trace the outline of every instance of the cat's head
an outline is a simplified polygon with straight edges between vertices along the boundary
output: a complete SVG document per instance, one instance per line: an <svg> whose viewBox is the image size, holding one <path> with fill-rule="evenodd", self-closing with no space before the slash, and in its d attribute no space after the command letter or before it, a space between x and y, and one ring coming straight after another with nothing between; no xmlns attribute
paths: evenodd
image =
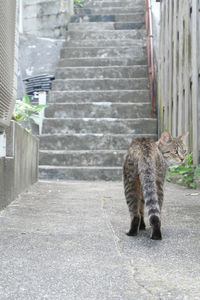
<svg viewBox="0 0 200 300"><path fill-rule="evenodd" d="M173 138L170 133L166 130L161 134L161 136L157 143L159 149L163 155L164 158L168 165L177 165L183 163L184 163L187 153L187 149L186 144L185 144L188 133L185 134L176 138Z"/></svg>

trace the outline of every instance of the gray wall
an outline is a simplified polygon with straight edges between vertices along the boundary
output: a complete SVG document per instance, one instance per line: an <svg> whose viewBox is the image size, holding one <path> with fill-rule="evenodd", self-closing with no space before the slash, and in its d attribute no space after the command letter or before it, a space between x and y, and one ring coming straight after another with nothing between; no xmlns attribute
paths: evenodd
<svg viewBox="0 0 200 300"><path fill-rule="evenodd" d="M32 76L40 74L45 74L54 75L55 73L57 63L60 57L60 50L62 46L64 40L57 39L39 38L35 36L31 35L24 34L20 34L19 43L19 62L18 69L19 67L18 76L18 89L17 98L21 98L24 94L25 90L24 89L23 79Z"/></svg>
<svg viewBox="0 0 200 300"><path fill-rule="evenodd" d="M38 180L38 156L39 140L33 136L20 126L20 125L13 121L11 121L11 125L6 131L6 156L0 158L0 209L1 209L8 205L12 201L23 191Z"/></svg>
<svg viewBox="0 0 200 300"><path fill-rule="evenodd" d="M17 98L21 98L24 94L25 90L24 91L23 79L34 75L45 74L54 75L57 63L60 57L60 49L65 38L67 25L73 12L73 0L18 0L19 2L20 37L19 42L19 57L18 80L18 87Z"/></svg>
<svg viewBox="0 0 200 300"><path fill-rule="evenodd" d="M35 0L22 0L23 2L22 21L23 19L23 29L24 33L32 34L39 37L62 38L64 38L67 25L70 19L70 17L73 13L73 0L39 0L41 1Z"/></svg>

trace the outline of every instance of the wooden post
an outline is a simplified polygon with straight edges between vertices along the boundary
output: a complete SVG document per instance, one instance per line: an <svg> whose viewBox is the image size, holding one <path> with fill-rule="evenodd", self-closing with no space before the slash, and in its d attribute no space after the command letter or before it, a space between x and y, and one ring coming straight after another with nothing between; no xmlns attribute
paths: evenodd
<svg viewBox="0 0 200 300"><path fill-rule="evenodd" d="M178 45L177 38L177 1L174 1L173 21L173 37L172 35L173 41L173 46L174 44L173 51L173 102L172 119L172 135L175 136L177 135L177 49Z"/></svg>
<svg viewBox="0 0 200 300"><path fill-rule="evenodd" d="M198 47L198 4L197 0L192 0L192 126L193 148L193 154L194 164L197 164L199 159L198 146L198 141L199 137L198 130L198 66L199 64L198 59L198 55L197 51Z"/></svg>
<svg viewBox="0 0 200 300"><path fill-rule="evenodd" d="M168 70L169 70L168 75L168 97L169 106L168 113L168 129L171 134L172 132L172 108L173 102L172 98L173 80L173 61L172 57L173 47L173 38L172 40L173 32L172 26L173 22L173 0L169 0L169 32L168 36L169 54L169 62L168 60L169 65Z"/></svg>

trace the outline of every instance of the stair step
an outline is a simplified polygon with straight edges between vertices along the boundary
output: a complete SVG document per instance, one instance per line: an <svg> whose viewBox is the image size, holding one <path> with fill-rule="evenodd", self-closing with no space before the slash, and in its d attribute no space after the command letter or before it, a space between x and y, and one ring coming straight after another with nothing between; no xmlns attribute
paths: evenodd
<svg viewBox="0 0 200 300"><path fill-rule="evenodd" d="M69 151L72 150L76 151L77 150L117 150L115 149L122 150L127 150L132 142L135 138L140 138L144 137L147 138L151 138L157 141L157 134L107 134L105 135L101 133L99 134L64 134L66 135L58 134L53 135L51 134L44 134L40 136L40 150L62 150L64 149Z"/></svg>
<svg viewBox="0 0 200 300"><path fill-rule="evenodd" d="M122 166L123 158L126 152L127 151L114 150L82 151L51 151L47 150L49 151L40 151L40 165L63 166L81 166L85 167L96 166L101 167L106 166L104 167L111 166Z"/></svg>
<svg viewBox="0 0 200 300"><path fill-rule="evenodd" d="M49 179L70 180L92 180L90 181L98 180L115 181L120 180L121 182L122 174L122 167L67 167L45 166L40 166L39 169L39 178L42 179Z"/></svg>
<svg viewBox="0 0 200 300"><path fill-rule="evenodd" d="M118 15L110 14L101 14L91 15L93 14L87 15L89 14L81 15L73 15L70 20L71 23L75 23L94 22L133 22L145 22L145 14L142 12L138 13L128 14L130 13L124 14L116 14Z"/></svg>
<svg viewBox="0 0 200 300"><path fill-rule="evenodd" d="M63 46L66 47L81 47L79 48L88 47L92 47L96 48L101 47L134 47L138 46L139 47L146 46L146 42L145 40L137 39L127 39L129 40L124 39L120 39L102 40L103 39L97 40L91 40L87 39L89 40L69 40L64 42Z"/></svg>
<svg viewBox="0 0 200 300"><path fill-rule="evenodd" d="M100 8L115 7L119 7L123 8L126 7L133 7L133 1L129 1L125 0L127 1L88 1L84 6L85 8L89 7L94 8ZM134 0L134 8L140 7L138 8L144 7L144 1L138 0Z"/></svg>
<svg viewBox="0 0 200 300"><path fill-rule="evenodd" d="M97 2L107 2L111 3L122 2L122 3L131 2L133 5L133 0L89 0L89 1L87 0L87 3L86 1L84 6L94 1ZM144 0L134 0L134 3L139 3L140 5L140 3L144 4Z"/></svg>
<svg viewBox="0 0 200 300"><path fill-rule="evenodd" d="M144 5L144 0L134 0L134 3L133 0L89 0L89 1L87 0L87 2L85 2L84 7L90 3L94 1L97 2L104 2L115 3L119 3L117 2L122 3L124 3L129 2L133 4L133 3L140 4L140 3Z"/></svg>
<svg viewBox="0 0 200 300"><path fill-rule="evenodd" d="M107 40L114 39L145 39L146 33L146 31L142 29L138 30L115 30L95 31L90 31L86 32L82 31L68 31L66 35L66 39L81 40L87 40L85 39L92 40L97 40L101 39L104 40L109 39Z"/></svg>
<svg viewBox="0 0 200 300"><path fill-rule="evenodd" d="M87 0L87 2L85 2L84 6L92 2L93 4L93 1L98 2L104 2L115 3L119 3L117 2L121 3L125 3L129 2L133 4L133 0L89 0L89 1ZM138 4L142 3L140 4L144 4L144 0L134 0L134 3Z"/></svg>
<svg viewBox="0 0 200 300"><path fill-rule="evenodd" d="M140 78L144 77L143 78L148 76L148 70L147 66L143 65L139 66L135 65L137 66L123 67L124 66L118 67L114 67L116 66L110 67L82 67L72 68L74 67L58 68L56 69L56 73L55 75L56 79L66 79L91 78L99 79L108 78Z"/></svg>
<svg viewBox="0 0 200 300"><path fill-rule="evenodd" d="M128 57L123 58L125 57L103 58L97 58L93 57L91 58L78 58L64 59L60 59L60 60L58 64L59 67L69 67L94 66L125 66L142 65L146 65L147 63L147 58L146 56L142 57L136 57L138 56L130 58Z"/></svg>
<svg viewBox="0 0 200 300"><path fill-rule="evenodd" d="M44 119L43 126L43 133L56 134L63 134L86 133L102 133L107 134L111 133L116 134L122 133L127 134L141 134L139 133L155 134L157 131L157 119L146 118L128 119L104 118L75 118L61 119L51 118L53 119L47 118L49 119Z"/></svg>
<svg viewBox="0 0 200 300"><path fill-rule="evenodd" d="M77 14L71 17L63 48L61 50L61 57L56 70L56 79L53 83L48 99L49 106L45 110L45 117L43 123L43 133L40 137L40 159L39 176L43 179L78 180L121 180L123 158L133 139L140 137L150 137L157 140L157 120L149 117L151 108L149 86L146 46L145 13L145 5L144 0L89 0L84 3L84 8L76 9Z"/></svg>
<svg viewBox="0 0 200 300"><path fill-rule="evenodd" d="M76 13L80 15L84 15L89 14L87 15L93 14L91 15L100 14L104 14L102 15L110 14L117 15L115 14L136 13L144 13L145 9L145 5L141 6L135 7L113 7L99 8L95 8L91 7L83 8L78 9Z"/></svg>
<svg viewBox="0 0 200 300"><path fill-rule="evenodd" d="M119 116L124 119L139 118L144 117L150 117L151 107L150 103L140 103L134 104L130 103L120 104L122 103L102 102L97 102L93 103L86 103L64 104L57 104L49 105L45 110L45 117L48 118L116 118Z"/></svg>
<svg viewBox="0 0 200 300"><path fill-rule="evenodd" d="M63 48L61 50L61 58L92 58L94 57L95 59L100 58L107 58L124 57L122 58L130 57L128 58L136 57L140 58L145 56L146 55L147 55L146 51L146 47L136 46L134 47L117 47L119 48L113 47L106 47L99 48L91 47L85 48L87 47L81 48L75 48L71 47Z"/></svg>
<svg viewBox="0 0 200 300"><path fill-rule="evenodd" d="M90 102L110 102L114 103L117 102L125 103L129 102L133 103L148 102L150 101L150 97L149 90L113 90L101 91L103 90L97 91L78 91L74 90L76 91L50 91L48 98L48 103L59 103Z"/></svg>
<svg viewBox="0 0 200 300"><path fill-rule="evenodd" d="M128 90L126 89L131 90L148 89L149 85L149 80L146 78L136 78L132 79L65 79L67 80L58 79L53 81L52 88L54 90L62 90L60 91L67 90L117 90L115 89L124 90L122 89Z"/></svg>
<svg viewBox="0 0 200 300"><path fill-rule="evenodd" d="M87 22L81 23L69 23L68 26L68 30L71 31L95 31L114 30L125 30L140 29L144 29L145 27L145 23L144 21L142 22L104 22L106 23L93 22L85 23Z"/></svg>

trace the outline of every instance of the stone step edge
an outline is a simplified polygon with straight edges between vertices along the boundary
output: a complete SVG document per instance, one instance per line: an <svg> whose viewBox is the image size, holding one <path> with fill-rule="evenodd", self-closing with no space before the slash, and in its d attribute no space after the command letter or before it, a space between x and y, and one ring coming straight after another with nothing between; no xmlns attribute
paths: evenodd
<svg viewBox="0 0 200 300"><path fill-rule="evenodd" d="M115 121L113 122L120 121L118 122L123 121L151 121L149 120L154 121L158 120L155 118L134 118L130 119L118 118L44 118L43 121L47 120L50 121L64 120L66 121L70 120L74 120L78 121L76 120L91 121L98 121L96 122L103 121L108 121L110 122Z"/></svg>
<svg viewBox="0 0 200 300"><path fill-rule="evenodd" d="M112 30L106 30L98 31L98 32L94 30L95 31L82 32L84 31L69 31L71 30L66 31L67 34L74 33L72 34L77 33L84 34L91 33L89 34L101 33L99 34L106 33L116 33L116 32L121 34L125 33L130 34L130 32L136 33L138 32L142 33L146 33L146 29L138 29L126 30L128 29L116 31L115 29L110 29ZM83 22L82 24L84 24ZM103 38L102 40L104 40ZM130 40L132 40L131 38Z"/></svg>
<svg viewBox="0 0 200 300"><path fill-rule="evenodd" d="M131 106L138 106L149 105L152 103L148 102L139 102L134 103L128 102L113 102L107 101L97 102L93 101L95 102L72 102L68 103L64 102L54 103L48 103L48 106L54 106L73 105L90 105L103 106L105 104L106 107L109 104L111 107L117 105L126 106L124 105Z"/></svg>
<svg viewBox="0 0 200 300"><path fill-rule="evenodd" d="M81 14L76 13L70 17L77 17L92 16L114 16L117 14L108 13L110 14L100 14L102 13L96 14L88 14L90 15L86 14ZM141 15L141 14L145 15L145 12L143 11L139 12L135 12L127 13L120 13L116 15L120 15L125 16L136 15ZM72 21L71 23L73 23Z"/></svg>
<svg viewBox="0 0 200 300"><path fill-rule="evenodd" d="M142 90L138 89L135 89L131 90L76 90L78 91L74 90L59 90L61 91L55 90L51 90L51 93L78 93L78 92L81 93L86 93L88 92L92 94L92 93L96 93L99 92L97 93L112 92L110 93L114 92L119 93L124 91L127 92L127 91L130 92L149 92L149 89L140 89Z"/></svg>
<svg viewBox="0 0 200 300"><path fill-rule="evenodd" d="M83 57L65 58L61 58L59 61L60 65L63 62L77 61L79 64L82 61L92 60L93 61L105 61L109 60L120 61L125 62L123 61L129 60L136 60L136 62L134 61L133 62L132 66L137 66L137 57L139 61L140 60L144 59L144 65L146 65L147 59L147 55L144 56L146 57L139 57L139 59L137 55L133 56L126 56L122 57L118 56L114 57ZM74 65L75 68L80 66L78 66ZM116 63L114 66L118 66ZM99 65L100 67L102 66L100 65ZM87 67L86 65L85 67ZM93 66L94 68L94 65ZM98 68L98 65L97 66Z"/></svg>
<svg viewBox="0 0 200 300"><path fill-rule="evenodd" d="M117 92L115 93L122 92L127 92L131 93L135 91L135 92L139 91L137 92L149 92L149 89L139 89L127 90L123 89L125 90L119 90L121 89L117 90L113 89L114 90L87 90L89 91L85 90L69 90L71 91L65 90L60 91L54 90L56 91L52 90L49 92L54 93L104 93L102 92L110 93Z"/></svg>
<svg viewBox="0 0 200 300"><path fill-rule="evenodd" d="M100 7L90 6L86 6L77 9L77 14L80 14L81 16L81 12L82 12L87 15L93 14L97 14L92 12L94 12L98 10L99 12L106 11L110 12L110 11L114 9L121 10L123 12L124 7L122 6L110 6L104 7L106 6ZM128 6L124 8L126 8L132 10L134 9L135 13L145 13L145 7L141 6L143 5L138 5L137 7L133 6ZM122 13L120 12L116 12L118 13L113 13L113 15L120 14Z"/></svg>
<svg viewBox="0 0 200 300"><path fill-rule="evenodd" d="M105 149L101 149L103 150L39 150L39 153L50 154L54 155L55 154L69 154L78 153L82 154L86 153L93 154L93 153L95 154L112 153L124 154L127 150L127 149L122 150L118 150L112 149L114 150L107 149L109 150Z"/></svg>
<svg viewBox="0 0 200 300"><path fill-rule="evenodd" d="M123 24L138 23L143 23L139 21L110 21L108 22L102 22L105 23L107 25L119 24ZM71 24L73 25L77 24L81 25L79 24L84 25L91 25L91 24L92 23L92 25L98 25L101 26L101 22L82 22L81 23L77 22L78 23L73 22L69 22L68 25L72 25ZM124 15L126 15L125 13Z"/></svg>
<svg viewBox="0 0 200 300"><path fill-rule="evenodd" d="M88 136L105 137L111 137L109 136L116 137L131 137L135 138L150 137L154 136L157 137L157 134L136 134L138 133L132 134L112 134L94 133L83 133L65 134L45 134L47 133L39 135L39 138L46 137L63 137L61 138L74 136L79 137Z"/></svg>
<svg viewBox="0 0 200 300"><path fill-rule="evenodd" d="M67 100L66 96L75 97L79 97L83 95L88 96L91 101L88 102L92 102L92 101L91 96L92 98L95 94L97 98L103 94L104 94L103 101L101 97L100 101L94 101L97 102L106 102L106 97L110 97L109 102L115 103L114 98L119 95L120 96L124 96L125 94L130 95L134 94L134 97L138 97L138 93L141 98L142 96L140 95L146 95L144 96L149 98L146 100L150 102L149 89L135 89L133 90L86 90L88 91L82 90L78 90L80 91L74 90L66 91L60 90L61 91L55 90L51 90L48 96L47 104L53 103L54 104L58 104L60 103L56 101L56 96L57 98L58 96L63 103L63 96L65 99L65 103L71 103L73 102ZM133 102L135 101L132 102L131 98L128 102L133 103L140 103L139 101ZM50 100L55 99L52 101ZM127 100L125 102L127 103ZM123 103L123 101L120 102Z"/></svg>
<svg viewBox="0 0 200 300"><path fill-rule="evenodd" d="M148 79L148 75L147 77L131 78L132 77L128 78L82 78L84 79L80 78L75 78L71 79L71 78L64 79L60 78L61 79L56 79L52 82L54 83L59 82L65 82L74 81L78 82L82 81L86 82L91 81L89 82L94 81L100 81L98 82L107 81L124 81L126 82L132 80L137 81L142 80L146 80Z"/></svg>
<svg viewBox="0 0 200 300"><path fill-rule="evenodd" d="M130 24L145 24L145 20L143 21L126 21L128 22L123 21L125 22L121 21L123 22L118 21L114 22L116 21L110 22L69 22L68 26L69 29L70 26L69 25L73 25L72 27L78 24L79 25L83 25L83 27L86 26L91 25L92 28L92 25L97 26L99 25L99 28L102 24L100 23L105 23L107 25L114 26L116 23L116 25L121 24L125 25ZM115 30L122 30L120 29L113 29ZM130 29L128 30L132 30L134 29ZM112 30L112 29L108 29L111 30ZM127 30L129 29L124 29Z"/></svg>
<svg viewBox="0 0 200 300"><path fill-rule="evenodd" d="M121 50L127 49L131 50L131 49L135 50L137 48L146 48L146 46L140 45L133 45L129 46L120 46L116 47L112 46L100 47L79 47L78 49L89 50L97 50L106 49L104 50L111 49L118 49L116 50L123 49ZM65 46L61 48L61 52L63 50L73 50L71 49L77 50L77 48L78 47L65 47Z"/></svg>
<svg viewBox="0 0 200 300"><path fill-rule="evenodd" d="M144 68L146 67L147 69L148 65L146 64L142 65L138 64L139 65L123 66L80 66L76 67L72 66L66 67L62 67L60 66L56 67L56 70L71 69L69 70L78 69L98 69L96 68L101 69L112 69L110 68L115 69L124 68L129 69L133 69L137 67L138 68L140 67ZM113 48L115 48L114 46ZM118 79L117 77L116 79Z"/></svg>
<svg viewBox="0 0 200 300"><path fill-rule="evenodd" d="M66 169L64 170L73 169L87 169L85 170L90 169L94 169L107 170L111 169L112 170L120 170L123 168L121 167L114 167L110 166L106 167L94 166L87 167L77 166L59 166L49 165L51 166L47 165L39 165L39 169L44 169L48 170L49 169Z"/></svg>
<svg viewBox="0 0 200 300"><path fill-rule="evenodd" d="M121 41L126 42L124 41L129 42L136 43L136 42L140 43L143 42L146 46L146 42L145 40L140 38L141 39L124 39L122 40L118 38L119 39L112 39L113 42L123 42ZM89 43L94 42L98 42L102 41L101 42L105 40L103 39L87 39L86 41ZM73 42L75 41L70 39L70 40L65 39L64 42L64 46L67 43ZM84 41L84 40L75 40L76 43Z"/></svg>

